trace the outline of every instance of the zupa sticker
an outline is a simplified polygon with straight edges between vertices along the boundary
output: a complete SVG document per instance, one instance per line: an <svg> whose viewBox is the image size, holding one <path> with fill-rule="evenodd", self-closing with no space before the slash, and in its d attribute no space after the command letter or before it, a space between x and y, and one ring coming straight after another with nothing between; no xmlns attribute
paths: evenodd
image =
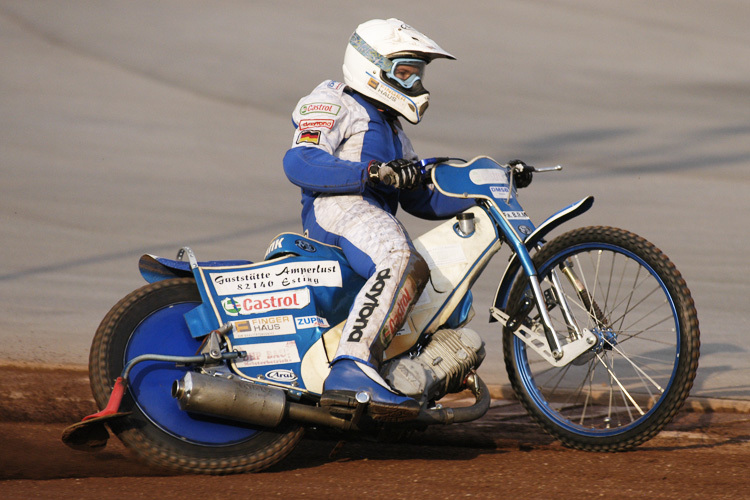
<svg viewBox="0 0 750 500"><path fill-rule="evenodd" d="M296 317L295 322L296 328L300 329L313 328L317 327L322 328L327 328L330 326L326 319L318 316L306 316L302 317Z"/></svg>

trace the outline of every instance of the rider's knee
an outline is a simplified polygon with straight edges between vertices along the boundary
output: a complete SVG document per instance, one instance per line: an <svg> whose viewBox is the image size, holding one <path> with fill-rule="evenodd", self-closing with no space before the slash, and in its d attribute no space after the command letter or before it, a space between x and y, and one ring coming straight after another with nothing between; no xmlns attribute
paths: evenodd
<svg viewBox="0 0 750 500"><path fill-rule="evenodd" d="M410 256L407 265L406 274L410 276L415 282L420 294L430 277L430 271L427 262L421 254L413 248L410 252Z"/></svg>

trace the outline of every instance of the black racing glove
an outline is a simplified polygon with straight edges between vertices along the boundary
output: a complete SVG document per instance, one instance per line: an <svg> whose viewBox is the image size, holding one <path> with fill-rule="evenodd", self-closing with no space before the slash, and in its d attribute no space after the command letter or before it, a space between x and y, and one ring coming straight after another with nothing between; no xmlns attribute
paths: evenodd
<svg viewBox="0 0 750 500"><path fill-rule="evenodd" d="M534 167L528 165L524 162L516 159L509 162L508 165L513 167L512 174L514 183L517 189L525 188L532 183Z"/></svg>
<svg viewBox="0 0 750 500"><path fill-rule="evenodd" d="M374 160L369 163L368 170L368 176L371 183L375 184L380 183L400 189L413 189L417 187L421 184L421 168L415 164L405 159L398 159L385 163L379 162Z"/></svg>

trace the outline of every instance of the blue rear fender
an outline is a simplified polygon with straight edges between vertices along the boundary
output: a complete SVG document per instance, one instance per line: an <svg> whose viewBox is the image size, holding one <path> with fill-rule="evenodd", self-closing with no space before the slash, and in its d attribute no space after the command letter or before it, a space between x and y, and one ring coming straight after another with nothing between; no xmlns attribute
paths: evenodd
<svg viewBox="0 0 750 500"><path fill-rule="evenodd" d="M144 254L139 261L139 269L142 276L148 283L152 283L172 278L189 277L193 277L193 273L190 266L190 263L186 261L169 259L149 254ZM200 267L215 267L253 264L251 261L243 260L227 260L225 261L203 261L198 263Z"/></svg>
<svg viewBox="0 0 750 500"><path fill-rule="evenodd" d="M343 252L339 247L328 245L295 233L282 233L273 239L266 252L263 260L269 260L286 255L295 255L305 257L318 258L322 260L331 259L346 262ZM188 261L170 259L149 254L144 254L139 261L139 269L144 279L149 283L180 277L193 277L193 272ZM211 268L237 266L253 264L253 261L243 260L223 260L219 261L199 261L197 266Z"/></svg>

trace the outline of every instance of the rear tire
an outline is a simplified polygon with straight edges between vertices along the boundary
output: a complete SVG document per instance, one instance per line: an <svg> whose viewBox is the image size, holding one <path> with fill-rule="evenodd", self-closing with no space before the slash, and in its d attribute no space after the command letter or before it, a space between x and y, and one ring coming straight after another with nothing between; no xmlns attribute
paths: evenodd
<svg viewBox="0 0 750 500"><path fill-rule="evenodd" d="M129 416L111 421L109 426L122 442L146 462L180 472L211 474L239 473L262 470L278 462L290 453L303 435L303 428L295 424L284 425L272 430L232 422L194 416L180 410L177 402L171 395L171 383L189 370L171 363L146 361L138 364L131 370L128 387L120 408L121 412L133 412ZM104 318L95 335L90 352L89 369L92 392L99 408L104 408L117 378L128 361L141 354L166 354L180 356L194 356L200 345L200 340L192 338L182 315L202 302L193 278L175 278L146 285L130 294L117 303Z"/></svg>

